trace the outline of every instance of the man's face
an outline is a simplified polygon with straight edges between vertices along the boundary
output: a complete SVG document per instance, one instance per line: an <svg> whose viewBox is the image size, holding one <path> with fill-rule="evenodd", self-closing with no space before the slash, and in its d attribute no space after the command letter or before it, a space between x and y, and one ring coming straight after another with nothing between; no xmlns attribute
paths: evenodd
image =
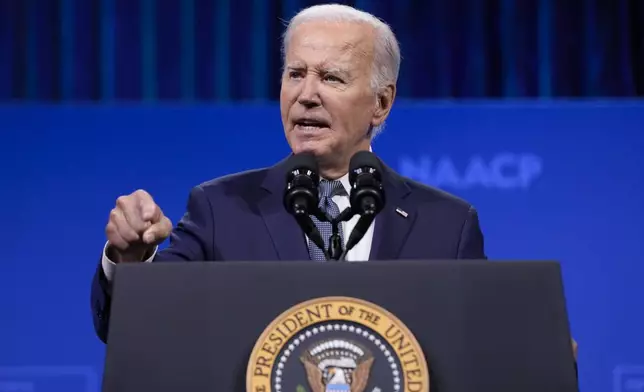
<svg viewBox="0 0 644 392"><path fill-rule="evenodd" d="M294 29L286 54L280 95L281 115L287 140L294 153L311 152L319 159L321 167L328 166L340 176L346 172L350 158L357 151L370 149L370 138L367 133L372 125L378 125L385 119L390 103L385 100L378 106L378 98L370 85L374 51L374 30L366 24L346 23L307 22Z"/></svg>

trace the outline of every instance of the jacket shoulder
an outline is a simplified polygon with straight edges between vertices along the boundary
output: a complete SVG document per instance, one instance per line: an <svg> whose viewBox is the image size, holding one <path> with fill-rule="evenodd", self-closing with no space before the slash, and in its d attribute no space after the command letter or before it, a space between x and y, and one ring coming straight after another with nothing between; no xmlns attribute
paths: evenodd
<svg viewBox="0 0 644 392"><path fill-rule="evenodd" d="M446 208L468 212L474 209L473 205L463 198L433 186L421 183L412 179L406 177L402 177L403 180L415 196L417 202L434 203L440 205L441 208Z"/></svg>
<svg viewBox="0 0 644 392"><path fill-rule="evenodd" d="M242 192L245 190L256 190L259 184L261 184L268 172L269 168L258 168L225 175L208 180L197 185L195 188L199 188L208 193L217 193L222 192L227 193L233 190L236 192Z"/></svg>

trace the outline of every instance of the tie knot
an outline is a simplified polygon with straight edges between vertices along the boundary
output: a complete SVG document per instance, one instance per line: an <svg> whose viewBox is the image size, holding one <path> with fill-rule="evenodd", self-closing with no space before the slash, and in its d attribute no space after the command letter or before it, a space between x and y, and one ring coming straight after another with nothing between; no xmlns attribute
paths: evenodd
<svg viewBox="0 0 644 392"><path fill-rule="evenodd" d="M326 198L330 198L337 195L346 195L346 191L343 186L341 182L337 180L333 181L330 181L322 179L319 184L319 197L322 199Z"/></svg>

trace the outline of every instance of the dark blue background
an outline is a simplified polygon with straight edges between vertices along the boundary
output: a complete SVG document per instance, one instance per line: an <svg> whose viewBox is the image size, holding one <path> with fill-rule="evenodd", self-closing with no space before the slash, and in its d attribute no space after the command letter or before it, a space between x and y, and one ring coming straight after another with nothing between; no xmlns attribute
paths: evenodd
<svg viewBox="0 0 644 392"><path fill-rule="evenodd" d="M46 106L0 106L2 189L2 245L0 249L0 391L74 392L97 391L105 350L92 329L89 296L91 279L105 241L104 225L117 197L140 188L148 189L175 224L183 213L190 187L217 176L273 163L290 152L283 137L277 105L182 106L178 105L87 106L79 105ZM582 392L642 392L644 373L644 262L644 208L644 102L525 102L431 103L399 101L383 134L376 139L372 149L394 168L466 198L479 209L490 259L556 259L562 262L573 334L580 344L579 368Z"/></svg>
<svg viewBox="0 0 644 392"><path fill-rule="evenodd" d="M0 5L0 101L20 100L45 102L88 101L147 101L219 102L278 99L281 64L280 40L287 21L303 8L326 1L312 0L1 0ZM398 97L417 99L553 97L644 97L644 1L633 0L336 0L374 14L389 24L399 40L403 58L398 85Z"/></svg>

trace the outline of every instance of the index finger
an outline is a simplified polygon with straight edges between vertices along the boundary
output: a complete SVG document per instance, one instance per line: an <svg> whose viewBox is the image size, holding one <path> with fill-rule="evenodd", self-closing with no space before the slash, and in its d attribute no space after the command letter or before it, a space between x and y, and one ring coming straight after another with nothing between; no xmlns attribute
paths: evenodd
<svg viewBox="0 0 644 392"><path fill-rule="evenodd" d="M156 213L155 209L157 209L154 201L151 195L147 192L143 190L139 190L135 192L135 196L137 197L138 203L139 208L144 221L148 221L153 219Z"/></svg>

